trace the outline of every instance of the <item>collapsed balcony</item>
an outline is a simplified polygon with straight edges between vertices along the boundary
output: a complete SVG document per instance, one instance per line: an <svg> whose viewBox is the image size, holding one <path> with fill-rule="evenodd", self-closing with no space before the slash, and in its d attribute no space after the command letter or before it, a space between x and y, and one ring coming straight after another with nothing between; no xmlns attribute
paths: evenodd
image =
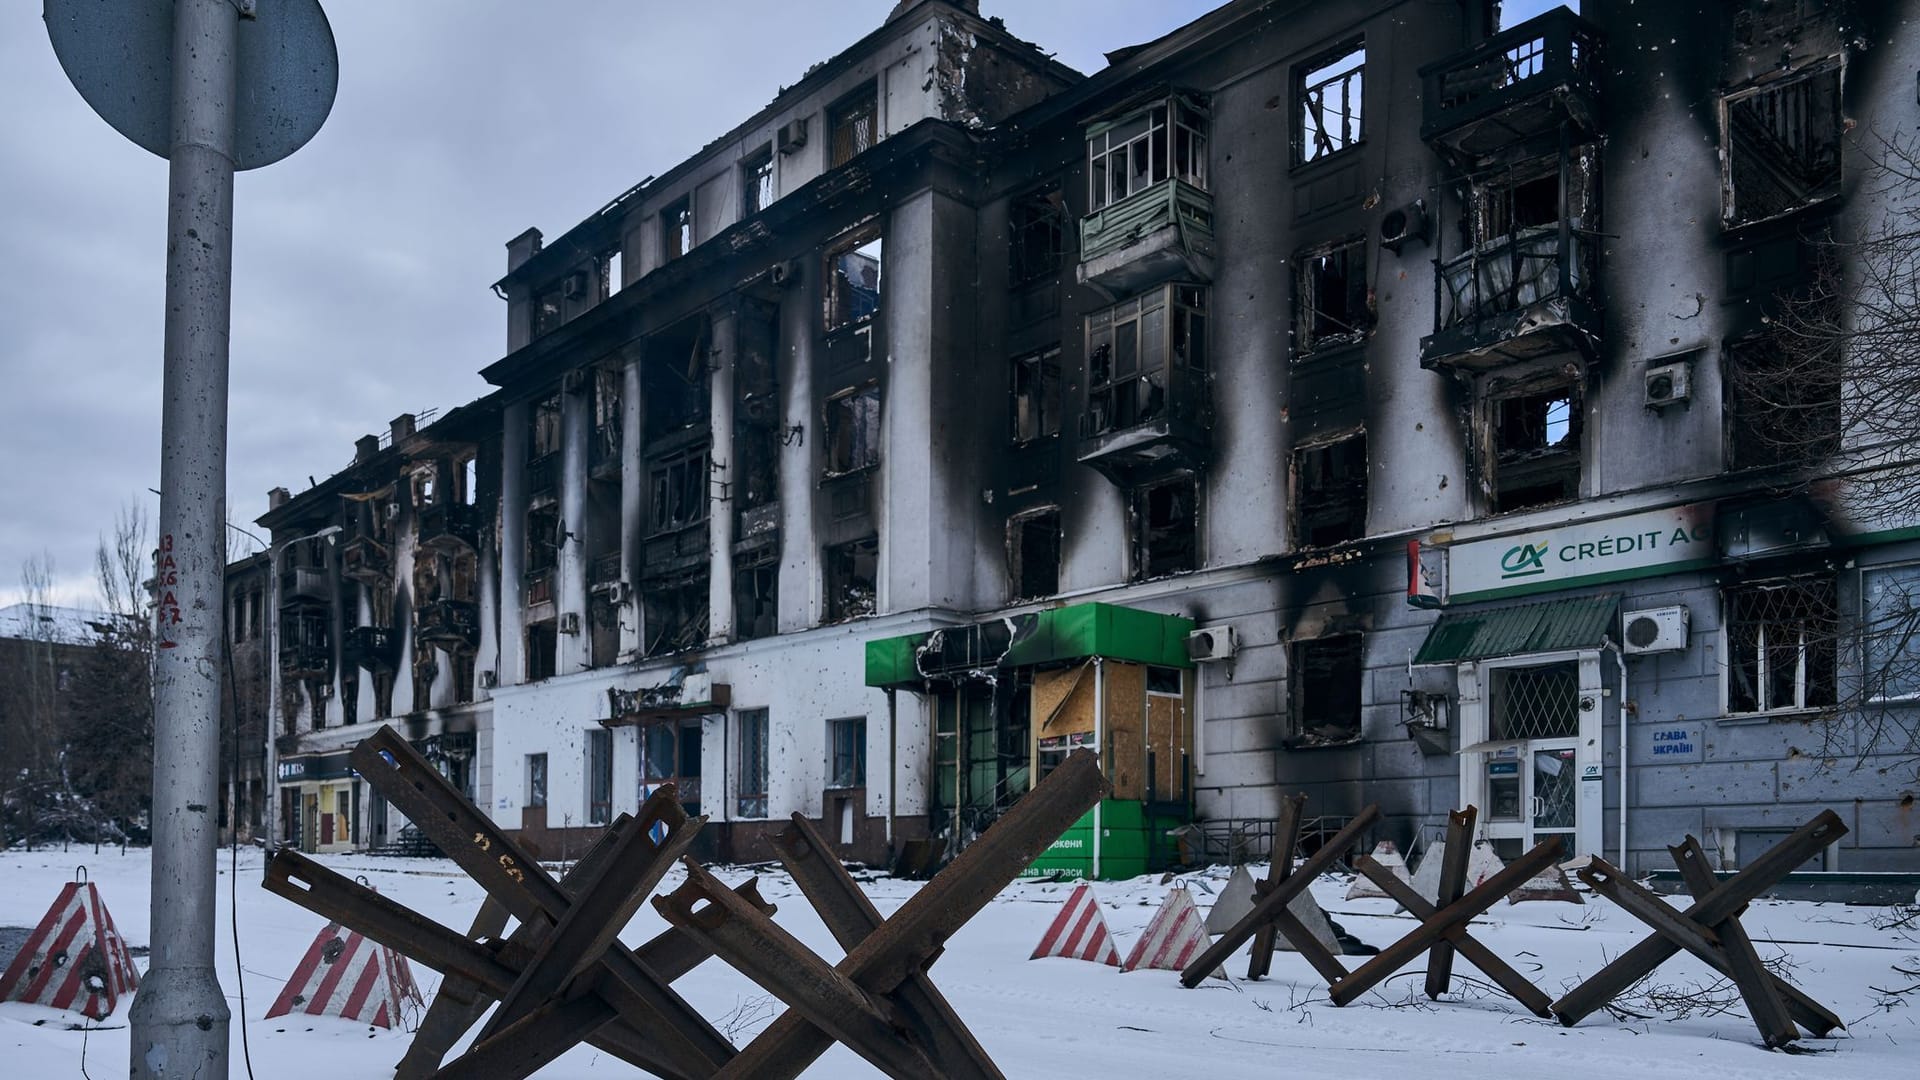
<svg viewBox="0 0 1920 1080"><path fill-rule="evenodd" d="M366 535L355 535L342 547L342 575L348 579L370 587L383 587L392 583L392 556L386 546Z"/></svg>
<svg viewBox="0 0 1920 1080"><path fill-rule="evenodd" d="M452 600L436 600L421 605L415 612L415 634L422 642L457 653L470 651L477 647L479 640L479 620L477 603Z"/></svg>
<svg viewBox="0 0 1920 1080"><path fill-rule="evenodd" d="M396 669L399 653L399 633L391 627L361 626L348 629L341 647L343 664L377 673L388 673Z"/></svg>
<svg viewBox="0 0 1920 1080"><path fill-rule="evenodd" d="M1456 164L1469 165L1524 147L1537 147L1558 137L1565 125L1582 140L1598 132L1600 100L1597 79L1601 37L1596 27L1562 6L1491 37L1480 45L1422 68L1424 114L1421 138Z"/></svg>

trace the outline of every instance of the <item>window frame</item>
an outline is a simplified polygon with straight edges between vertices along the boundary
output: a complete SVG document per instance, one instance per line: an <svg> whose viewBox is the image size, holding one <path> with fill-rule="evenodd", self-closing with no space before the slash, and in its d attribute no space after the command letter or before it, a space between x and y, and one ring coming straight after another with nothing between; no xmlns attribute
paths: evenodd
<svg viewBox="0 0 1920 1080"><path fill-rule="evenodd" d="M1023 286L1059 273L1065 262L1069 216L1061 180L1055 179L1011 196L1008 201L1009 286Z"/></svg>
<svg viewBox="0 0 1920 1080"><path fill-rule="evenodd" d="M711 473L709 447L702 443L649 459L647 474L647 517L649 538L678 532L705 523L710 515L711 490L709 480ZM670 512L689 493L688 484L693 482L696 477L698 496L690 500L689 512L683 515ZM676 473L681 477L677 485L673 479Z"/></svg>
<svg viewBox="0 0 1920 1080"><path fill-rule="evenodd" d="M1835 54L1805 62L1786 75L1751 84L1720 94L1717 100L1722 192L1722 230L1731 231L1793 215L1809 208L1831 203L1842 195L1845 181L1845 152L1842 144L1846 131L1847 119L1845 110L1846 62L1844 55ZM1836 81L1832 93L1836 129L1833 136L1833 176L1820 193L1793 206L1750 218L1738 217L1738 194L1733 173L1735 167L1733 111L1741 102L1764 95L1781 93L1829 74Z"/></svg>
<svg viewBox="0 0 1920 1080"><path fill-rule="evenodd" d="M1064 553L1064 536L1061 508L1052 504L1032 508L1010 515L1005 525L1009 596L1010 602L1017 603L1039 600L1058 594ZM1026 529L1033 523L1049 517L1052 521L1053 552L1054 558L1051 570L1054 589L1038 593L1030 593L1022 587L1026 576L1028 554L1025 547Z"/></svg>
<svg viewBox="0 0 1920 1080"><path fill-rule="evenodd" d="M545 808L550 805L550 775L548 754L544 752L524 754L523 778L524 782L525 809Z"/></svg>
<svg viewBox="0 0 1920 1080"><path fill-rule="evenodd" d="M1210 109L1193 95L1176 93L1137 107L1111 121L1091 125L1085 136L1089 215L1119 204L1172 178L1203 192L1209 191L1208 161L1211 121ZM1116 193L1117 174L1112 171L1115 161L1126 162L1126 190ZM1146 167L1135 184L1136 151ZM1137 133L1127 130L1144 119L1145 123ZM1115 132L1129 132L1115 145Z"/></svg>
<svg viewBox="0 0 1920 1080"><path fill-rule="evenodd" d="M586 824L591 825L606 825L612 820L613 756L611 728L595 727L586 730L584 799L586 803ZM596 794L602 796L597 801Z"/></svg>
<svg viewBox="0 0 1920 1080"><path fill-rule="evenodd" d="M743 820L763 820L770 817L769 773L770 741L770 711L767 707L734 709L736 736L734 752L734 802L735 818Z"/></svg>
<svg viewBox="0 0 1920 1080"><path fill-rule="evenodd" d="M661 261L663 265L689 253L696 244L693 193L689 191L663 206L659 212L661 251Z"/></svg>
<svg viewBox="0 0 1920 1080"><path fill-rule="evenodd" d="M1914 686L1909 692L1890 694L1885 692L1886 686L1875 677L1883 665L1874 655L1877 636L1874 627L1876 617L1872 607L1872 577L1905 573L1912 579L1905 592L1908 606L1913 609L1905 638L1901 643L1902 651L1913 652L1920 634L1913 629L1920 626L1920 560L1862 566L1859 571L1858 610L1861 641L1860 650L1862 697L1869 704L1908 704L1920 702L1920 674L1908 677Z"/></svg>
<svg viewBox="0 0 1920 1080"><path fill-rule="evenodd" d="M827 545L822 550L823 622L829 624L845 622L879 613L878 592L880 580L878 537L877 533L841 543ZM840 572L835 560L844 558L857 562L860 547L871 545L873 564L872 596L866 610L849 610L836 601L836 579Z"/></svg>
<svg viewBox="0 0 1920 1080"><path fill-rule="evenodd" d="M856 328L870 326L883 311L885 296L885 236L877 220L845 232L828 243L822 254L822 287L821 306L822 332L830 337L856 332ZM850 255L873 259L875 273L872 301L865 311L854 310L859 293L867 290L854 285L838 264L839 260ZM863 250L870 246L877 248L872 256L867 256Z"/></svg>
<svg viewBox="0 0 1920 1080"><path fill-rule="evenodd" d="M1721 716L1731 720L1758 720L1835 710L1839 701L1839 610L1837 581L1832 573L1813 573L1725 583L1720 589ZM1794 703L1775 706L1761 697L1770 687L1764 622L1754 647L1756 709L1735 709L1733 680L1737 664L1734 609L1736 594L1784 588L1823 590L1831 614L1826 661L1831 684L1826 689L1832 700L1809 703L1810 649L1821 643L1804 639L1795 646Z"/></svg>
<svg viewBox="0 0 1920 1080"><path fill-rule="evenodd" d="M1364 539L1367 535L1371 490L1371 464L1366 428L1362 426L1315 438L1295 447L1291 456L1289 494L1289 524L1295 548L1331 547ZM1309 527L1306 519L1308 486L1306 478L1305 459L1307 455L1332 452L1334 448L1355 441L1360 443L1358 530L1356 534L1325 541L1314 541L1309 536Z"/></svg>
<svg viewBox="0 0 1920 1080"><path fill-rule="evenodd" d="M1371 283L1369 279L1368 237L1363 233L1342 237L1300 250L1293 258L1291 328L1292 360L1297 363L1353 347L1363 346L1371 334L1374 323ZM1322 289L1315 272L1317 261L1338 256L1346 262L1346 298L1351 305L1357 301L1358 315L1346 331L1319 333L1313 328L1319 320L1340 321L1330 314L1323 314L1319 301Z"/></svg>
<svg viewBox="0 0 1920 1080"><path fill-rule="evenodd" d="M1364 741L1367 700L1366 633L1360 630L1342 630L1322 633L1310 638L1300 638L1287 643L1288 689L1290 701L1286 725L1288 733L1283 743L1290 749L1313 749L1352 746ZM1351 733L1340 737L1325 737L1307 734L1303 720L1307 705L1306 668L1309 662L1305 652L1318 648L1332 648L1335 643L1345 643L1349 638L1352 642L1356 681L1353 691L1354 697Z"/></svg>
<svg viewBox="0 0 1920 1080"><path fill-rule="evenodd" d="M1537 378L1489 387L1477 411L1481 434L1476 441L1483 463L1482 489L1488 514L1506 514L1571 503L1581 498L1587 474L1586 412L1584 375L1572 376L1557 374L1547 378ZM1568 401L1567 434L1561 437L1567 448L1556 451L1549 448L1528 452L1513 450L1503 455L1500 438L1503 407L1509 402L1551 394L1564 388ZM1509 468L1558 456L1571 457L1575 473L1572 489L1565 498L1511 505L1501 497L1501 477Z"/></svg>
<svg viewBox="0 0 1920 1080"><path fill-rule="evenodd" d="M869 79L860 87L842 96L827 108L826 168L831 171L852 161L881 141L878 83L876 79ZM857 120L863 112L869 125L867 144L863 147L858 145L857 129L849 127L849 121ZM843 128L849 132L849 143L843 155L841 145Z"/></svg>
<svg viewBox="0 0 1920 1080"><path fill-rule="evenodd" d="M825 781L825 790L836 791L864 788L867 782L866 769L867 761L866 733L867 719L865 715L829 718L826 722L827 734L827 765ZM843 750L850 750L851 756L848 769L842 773ZM842 733L847 733L851 736L843 747ZM842 782L843 778L851 782Z"/></svg>
<svg viewBox="0 0 1920 1080"><path fill-rule="evenodd" d="M741 190L741 216L743 220L767 209L778 198L777 189L776 157L770 142L741 160L739 171Z"/></svg>
<svg viewBox="0 0 1920 1080"><path fill-rule="evenodd" d="M1336 158L1365 144L1365 100L1367 57L1366 35L1353 36L1294 65L1291 83L1292 108L1288 117L1292 143L1292 166L1296 169L1310 167ZM1317 91L1323 91L1337 82L1357 82L1357 86L1342 88L1342 104L1357 106L1341 116L1351 119L1353 131L1341 144L1322 150L1309 148L1309 129L1326 132L1324 114L1315 126L1308 123L1310 97ZM1315 73L1337 67L1341 61L1355 54L1359 55L1359 63L1350 70L1337 72L1309 85L1306 80Z"/></svg>
<svg viewBox="0 0 1920 1080"><path fill-rule="evenodd" d="M870 380L834 392L823 401L821 477L826 480L859 474L878 468L883 459L884 426L883 401L878 380ZM836 436L843 425L847 426L851 439L846 443L847 455L845 462L835 460L839 441ZM858 434L869 418L873 428L863 447ZM863 408L855 402L870 400L872 405ZM846 419L835 421L843 409Z"/></svg>
<svg viewBox="0 0 1920 1080"><path fill-rule="evenodd" d="M1027 447L1059 436L1062 422L1062 346L1057 342L1014 356L1009 363L1010 440L1014 447ZM1022 415L1034 416L1031 433L1023 435ZM1024 415L1021 406L1029 400L1034 401L1034 410Z"/></svg>
<svg viewBox="0 0 1920 1080"><path fill-rule="evenodd" d="M1129 493L1129 513L1131 561L1129 580L1133 582L1156 580L1180 574L1196 572L1204 568L1202 512L1202 487L1198 474L1182 473L1135 486ZM1192 533L1190 545L1190 566L1154 569L1149 551L1148 503L1154 492L1183 485L1188 487L1192 518Z"/></svg>

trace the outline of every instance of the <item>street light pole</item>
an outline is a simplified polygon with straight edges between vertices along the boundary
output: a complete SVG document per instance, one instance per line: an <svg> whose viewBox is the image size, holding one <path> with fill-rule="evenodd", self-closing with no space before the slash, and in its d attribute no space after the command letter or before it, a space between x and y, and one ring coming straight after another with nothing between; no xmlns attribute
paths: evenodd
<svg viewBox="0 0 1920 1080"><path fill-rule="evenodd" d="M227 1080L230 1012L215 971L216 786L221 698L219 645L224 635L224 527L238 13L231 0L175 0L174 9L159 538L156 571L159 593L155 631L151 964L130 1013L132 1076L137 1080Z"/></svg>

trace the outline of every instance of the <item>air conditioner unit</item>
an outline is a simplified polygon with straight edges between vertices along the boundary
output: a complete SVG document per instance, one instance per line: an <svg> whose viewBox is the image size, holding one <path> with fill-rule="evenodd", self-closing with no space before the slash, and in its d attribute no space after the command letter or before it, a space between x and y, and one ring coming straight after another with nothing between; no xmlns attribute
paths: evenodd
<svg viewBox="0 0 1920 1080"><path fill-rule="evenodd" d="M567 275L563 282L563 296L568 299L581 299L587 294L588 282L587 274L583 271L576 271Z"/></svg>
<svg viewBox="0 0 1920 1080"><path fill-rule="evenodd" d="M1197 662L1211 661L1227 659L1233 656L1235 647L1233 631L1230 625L1196 629L1189 633L1185 643L1189 660Z"/></svg>
<svg viewBox="0 0 1920 1080"><path fill-rule="evenodd" d="M773 264L768 273L770 282L776 286L785 287L797 284L800 279L800 266L798 260L787 260Z"/></svg>
<svg viewBox="0 0 1920 1080"><path fill-rule="evenodd" d="M578 612L567 612L560 615L558 621L558 632L562 634L575 635L579 634L581 629L581 621Z"/></svg>
<svg viewBox="0 0 1920 1080"><path fill-rule="evenodd" d="M497 688L497 673L493 670L480 670L478 674L478 681L481 689L491 690Z"/></svg>
<svg viewBox="0 0 1920 1080"><path fill-rule="evenodd" d="M1388 250L1398 252L1405 244L1416 241L1424 243L1428 240L1428 221L1425 211L1424 199L1416 199L1407 205L1388 212L1382 217L1380 225L1380 245Z"/></svg>
<svg viewBox="0 0 1920 1080"><path fill-rule="evenodd" d="M792 120L778 129L776 140L777 148L782 155L790 155L807 145L807 119L803 117Z"/></svg>
<svg viewBox="0 0 1920 1080"><path fill-rule="evenodd" d="M1649 365L1645 372L1645 406L1650 409L1662 409L1676 405L1689 405L1691 393L1691 363L1686 361Z"/></svg>
<svg viewBox="0 0 1920 1080"><path fill-rule="evenodd" d="M1688 646L1689 610L1685 605L1624 612L1622 616L1623 652L1630 654L1658 653L1683 650Z"/></svg>

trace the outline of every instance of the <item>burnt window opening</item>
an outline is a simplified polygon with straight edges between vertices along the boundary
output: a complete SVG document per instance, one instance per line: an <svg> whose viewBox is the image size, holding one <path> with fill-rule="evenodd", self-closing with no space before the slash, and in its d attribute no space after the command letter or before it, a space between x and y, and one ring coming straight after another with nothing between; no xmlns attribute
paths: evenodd
<svg viewBox="0 0 1920 1080"><path fill-rule="evenodd" d="M555 623L550 620L528 624L525 631L525 672L527 681L534 682L553 677L557 672L557 656L558 638Z"/></svg>
<svg viewBox="0 0 1920 1080"><path fill-rule="evenodd" d="M768 789L769 729L769 710L764 708L738 710L735 715L738 734L736 784L736 817L746 819L767 818L769 811Z"/></svg>
<svg viewBox="0 0 1920 1080"><path fill-rule="evenodd" d="M877 466L881 460L880 391L876 382L836 393L827 400L824 413L825 439L823 474L829 478L848 474Z"/></svg>
<svg viewBox="0 0 1920 1080"><path fill-rule="evenodd" d="M694 221L691 194L684 196L663 208L660 215L662 255L663 262L677 258L689 252L694 244Z"/></svg>
<svg viewBox="0 0 1920 1080"><path fill-rule="evenodd" d="M829 111L829 168L837 168L870 148L877 140L877 84L870 83L837 103Z"/></svg>
<svg viewBox="0 0 1920 1080"><path fill-rule="evenodd" d="M1290 659L1292 712L1290 744L1296 746L1322 746L1352 743L1361 739L1364 674L1362 634L1347 633L1294 642L1290 647Z"/></svg>
<svg viewBox="0 0 1920 1080"><path fill-rule="evenodd" d="M705 446L654 459L650 464L650 536L676 531L706 520L708 511L708 456Z"/></svg>
<svg viewBox="0 0 1920 1080"><path fill-rule="evenodd" d="M1361 342L1371 322L1366 261L1366 240L1362 236L1313 249L1296 256L1294 268L1294 298L1293 327L1295 359L1301 359L1327 349Z"/></svg>
<svg viewBox="0 0 1920 1080"><path fill-rule="evenodd" d="M432 688L439 671L438 661L435 650L431 645L416 639L413 649L412 668L412 712L423 712L433 708Z"/></svg>
<svg viewBox="0 0 1920 1080"><path fill-rule="evenodd" d="M471 652L456 652L452 657L454 703L465 704L474 701L474 693L476 658Z"/></svg>
<svg viewBox="0 0 1920 1080"><path fill-rule="evenodd" d="M872 615L877 611L877 564L878 550L877 535L826 548L824 553L826 616L827 622L837 622Z"/></svg>
<svg viewBox="0 0 1920 1080"><path fill-rule="evenodd" d="M1491 475L1489 487L1493 512L1497 513L1573 500L1578 498L1581 472L1582 404L1578 385L1570 380L1498 396L1489 402Z"/></svg>
<svg viewBox="0 0 1920 1080"><path fill-rule="evenodd" d="M559 327L564 321L564 284L560 283L536 292L533 299L531 332L533 337L539 337Z"/></svg>
<svg viewBox="0 0 1920 1080"><path fill-rule="evenodd" d="M548 755L543 753L525 755L526 797L525 805L529 808L543 808L547 807L548 791Z"/></svg>
<svg viewBox="0 0 1920 1080"><path fill-rule="evenodd" d="M736 559L733 586L734 614L734 635L737 640L750 640L770 637L777 633L777 615L779 563L777 555L771 549L764 549L754 556Z"/></svg>
<svg viewBox="0 0 1920 1080"><path fill-rule="evenodd" d="M1295 142L1295 164L1313 163L1360 144L1363 137L1362 100L1366 54L1364 39L1355 39L1297 69L1295 95L1298 109Z"/></svg>
<svg viewBox="0 0 1920 1080"><path fill-rule="evenodd" d="M1086 318L1089 395L1087 415L1082 419L1082 436L1124 430L1160 417L1168 411L1170 390L1178 397L1171 408L1204 409L1207 356L1207 289L1191 285L1166 285Z"/></svg>
<svg viewBox="0 0 1920 1080"><path fill-rule="evenodd" d="M560 520L557 506L549 505L531 509L527 515L526 554L526 572L530 574L547 571L556 566L560 535ZM529 602L540 602L530 597Z"/></svg>
<svg viewBox="0 0 1920 1080"><path fill-rule="evenodd" d="M705 571L648 580L643 585L644 655L651 656L697 648L705 644L710 631L710 607L709 580Z"/></svg>
<svg viewBox="0 0 1920 1080"><path fill-rule="evenodd" d="M1088 133L1089 211L1097 211L1172 178L1204 191L1207 187L1208 116L1198 103L1180 95L1113 122L1092 127Z"/></svg>
<svg viewBox="0 0 1920 1080"><path fill-rule="evenodd" d="M592 426L590 453L590 467L596 470L605 465L618 465L623 434L622 373L611 367L595 367L593 371Z"/></svg>
<svg viewBox="0 0 1920 1080"><path fill-rule="evenodd" d="M1135 489L1132 499L1134 546L1133 579L1143 580L1199 569L1199 539L1197 487L1194 477L1183 476Z"/></svg>
<svg viewBox="0 0 1920 1080"><path fill-rule="evenodd" d="M431 461L411 473L413 504L416 508L434 505L439 502L441 493L439 479L441 465L440 461Z"/></svg>
<svg viewBox="0 0 1920 1080"><path fill-rule="evenodd" d="M343 678L340 689L340 699L342 711L342 722L344 726L352 726L358 722L358 713L360 681L356 675Z"/></svg>
<svg viewBox="0 0 1920 1080"><path fill-rule="evenodd" d="M592 825L604 825L610 822L612 814L612 731L602 727L589 729L587 733L586 762L587 788L587 824Z"/></svg>
<svg viewBox="0 0 1920 1080"><path fill-rule="evenodd" d="M1727 657L1725 670L1727 710L1731 714L1767 713L1830 707L1836 704L1836 688L1838 608L1835 585L1830 577L1807 577L1728 586L1723 592Z"/></svg>
<svg viewBox="0 0 1920 1080"><path fill-rule="evenodd" d="M599 256L597 265L598 289L598 299L604 302L623 287L623 253L619 245L606 250Z"/></svg>
<svg viewBox="0 0 1920 1080"><path fill-rule="evenodd" d="M742 208L742 218L749 217L769 207L775 199L774 164L772 147L764 147L741 164Z"/></svg>
<svg viewBox="0 0 1920 1080"><path fill-rule="evenodd" d="M643 442L651 446L679 431L708 428L711 405L709 377L713 361L709 326L704 319L697 319L648 340L648 361L642 368Z"/></svg>
<svg viewBox="0 0 1920 1080"><path fill-rule="evenodd" d="M528 460L534 460L558 452L561 445L561 411L560 396L556 393L538 400L529 411L528 422Z"/></svg>
<svg viewBox="0 0 1920 1080"><path fill-rule="evenodd" d="M1538 228L1557 225L1562 218L1558 159L1538 161L1475 184L1471 225L1476 246L1491 243Z"/></svg>
<svg viewBox="0 0 1920 1080"><path fill-rule="evenodd" d="M1301 546L1323 546L1364 538L1368 505L1368 475L1367 438L1363 431L1329 442L1299 449L1294 453L1295 536Z"/></svg>
<svg viewBox="0 0 1920 1080"><path fill-rule="evenodd" d="M1810 463L1828 457L1840 449L1842 429L1841 365L1832 343L1816 343L1775 331L1728 342L1725 348L1723 387L1727 450L1730 468L1739 469Z"/></svg>
<svg viewBox="0 0 1920 1080"><path fill-rule="evenodd" d="M1007 544L1009 576L1014 601L1038 599L1054 595L1059 591L1062 538L1061 515L1057 506L1022 513L1010 518L1007 524Z"/></svg>
<svg viewBox="0 0 1920 1080"><path fill-rule="evenodd" d="M1842 67L1839 60L1830 60L1785 80L1727 95L1722 102L1723 144L1723 212L1726 226L1735 227L1771 218L1839 195L1841 175L1841 140L1846 126L1841 110Z"/></svg>
<svg viewBox="0 0 1920 1080"><path fill-rule="evenodd" d="M828 719L828 758L827 787L841 789L863 787L866 782L866 718L862 716Z"/></svg>
<svg viewBox="0 0 1920 1080"><path fill-rule="evenodd" d="M1014 198L1009 203L1010 282L1016 286L1057 273L1063 260L1067 221L1063 192L1058 181Z"/></svg>
<svg viewBox="0 0 1920 1080"><path fill-rule="evenodd" d="M836 242L825 253L826 293L824 300L824 329L828 333L872 319L880 308L883 243L878 227L868 227Z"/></svg>
<svg viewBox="0 0 1920 1080"><path fill-rule="evenodd" d="M1017 357L1012 361L1011 388L1012 441L1019 446L1057 435L1060 430L1060 347L1053 346Z"/></svg>
<svg viewBox="0 0 1920 1080"><path fill-rule="evenodd" d="M374 720L391 718L393 714L393 698L395 682L395 675L383 672L374 674L373 680L374 702ZM316 716L323 716L324 712L317 712Z"/></svg>

